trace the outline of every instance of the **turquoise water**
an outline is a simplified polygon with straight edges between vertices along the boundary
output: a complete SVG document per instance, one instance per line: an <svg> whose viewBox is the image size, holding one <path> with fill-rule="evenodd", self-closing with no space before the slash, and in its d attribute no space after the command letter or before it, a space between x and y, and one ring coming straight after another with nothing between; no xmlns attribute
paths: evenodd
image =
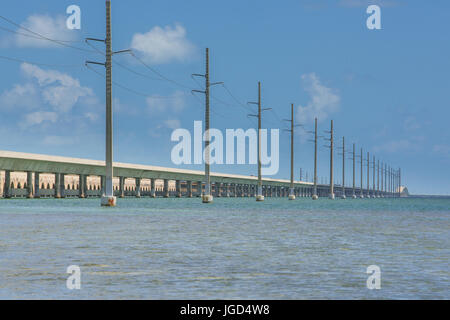
<svg viewBox="0 0 450 320"><path fill-rule="evenodd" d="M321 199L317 201L303 199L291 200L267 197L264 203L256 203L254 199L216 199L213 205L202 205L199 199L119 199L117 208L111 209L99 208L99 199L82 199L0 200L0 298L7 299L319 299L450 299L450 199L379 199L335 200ZM81 290L67 290L66 285L68 265L78 265L81 269ZM366 286L368 265L378 265L381 269L381 290L369 290Z"/></svg>

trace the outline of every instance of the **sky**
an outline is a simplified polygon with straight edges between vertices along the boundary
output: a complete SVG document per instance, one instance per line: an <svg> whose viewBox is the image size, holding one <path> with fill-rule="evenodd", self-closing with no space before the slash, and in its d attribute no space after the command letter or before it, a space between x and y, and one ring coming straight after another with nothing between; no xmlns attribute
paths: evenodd
<svg viewBox="0 0 450 320"><path fill-rule="evenodd" d="M315 115L319 118L319 134L325 135L334 119L336 145L345 136L348 151L355 142L356 148L395 168L402 168L402 183L414 194L433 194L450 195L450 132L448 125L450 114L450 32L450 2L443 0L428 1L382 0L343 0L227 1L205 0L126 1L112 0L112 29L113 51L132 48L138 59L128 54L113 56L114 161L173 167L171 152L176 143L171 141L172 130L183 128L193 131L194 120L204 120L204 96L191 94L192 89L203 90L202 78L192 79L191 74L205 72L205 47L210 48L211 81L226 83L212 87L211 126L219 129L254 128L257 122L246 115L257 110L246 102L257 100L257 82L262 82L262 106L274 109L263 113L263 127L284 130L290 115L290 105L294 102L296 123L304 125L304 129L298 127L295 136L295 175L298 180L300 168L311 178L313 171L313 144L309 141ZM105 159L105 92L104 67L95 65L85 66L85 60L104 62L104 44L99 42L84 43L86 37L105 38L105 4L103 0L52 0L30 1L17 0L2 4L0 24L0 150L100 159ZM290 137L288 132L280 131L280 169L275 178L289 178ZM318 178L321 183L329 177L329 150L324 139L319 142ZM212 171L257 175L256 165L213 165ZM373 3L381 7L381 30L368 30L366 8ZM66 8L77 4L81 10L81 30L71 30L66 27ZM341 150L335 149L335 182L342 183ZM352 181L351 159L346 158L346 185ZM18 25L51 39L62 40L63 44L45 40ZM180 168L201 169L199 165L181 165Z"/></svg>

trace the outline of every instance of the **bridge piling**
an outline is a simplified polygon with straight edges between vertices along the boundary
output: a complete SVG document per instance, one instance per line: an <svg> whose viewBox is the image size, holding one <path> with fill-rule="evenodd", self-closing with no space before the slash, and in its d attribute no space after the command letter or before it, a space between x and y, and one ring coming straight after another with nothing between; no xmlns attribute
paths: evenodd
<svg viewBox="0 0 450 320"><path fill-rule="evenodd" d="M141 178L135 178L135 182L136 188L135 194L136 198L141 198Z"/></svg>
<svg viewBox="0 0 450 320"><path fill-rule="evenodd" d="M28 171L27 174L27 198L31 199L32 197L33 199L33 185L32 174L34 174L30 171Z"/></svg>
<svg viewBox="0 0 450 320"><path fill-rule="evenodd" d="M35 172L34 175L34 198L40 198L40 174L39 172Z"/></svg>
<svg viewBox="0 0 450 320"><path fill-rule="evenodd" d="M168 179L164 179L163 198L164 196L164 198L168 198L170 197L169 188L169 181Z"/></svg>

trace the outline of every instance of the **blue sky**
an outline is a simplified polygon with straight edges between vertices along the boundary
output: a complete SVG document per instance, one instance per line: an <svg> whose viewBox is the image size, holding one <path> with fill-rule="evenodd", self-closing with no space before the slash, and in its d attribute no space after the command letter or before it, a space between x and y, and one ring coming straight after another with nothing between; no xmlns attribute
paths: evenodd
<svg viewBox="0 0 450 320"><path fill-rule="evenodd" d="M262 81L263 104L275 110L264 115L263 127L282 128L279 119L289 118L291 102L295 104L297 120L303 122L308 130L312 130L311 116L319 114L319 131L328 130L330 120L334 118L337 142L345 135L347 143L353 143L393 166L402 168L404 182L413 194L450 194L450 134L448 128L450 97L450 38L449 34L450 8L448 1L360 0L235 1L174 1L112 1L114 51L133 47L146 63L177 84L163 80L128 55L116 56L113 71L114 81L145 95L134 94L116 85L114 89L115 161L171 166L170 154L174 143L169 140L173 129L180 127L192 130L194 120L204 120L203 97L193 98L189 89L201 89L189 75L204 72L204 47L211 48L211 81L222 81L242 104L257 99L257 82ZM45 64L50 66L26 64L0 59L2 74L0 78L0 149L5 150L104 159L104 79L83 66L85 60L103 61L100 54L64 47L53 43L0 30L0 56ZM105 12L104 1L23 1L19 0L2 5L2 16L53 39L74 41L66 44L89 51L93 49L83 43L85 37L104 38ZM245 116L248 112L221 87L213 87L212 126L220 129L253 127L255 122ZM301 166L312 177L313 147L305 134L296 135L296 177ZM65 29L66 9L71 3L80 6L82 14L81 30ZM289 135L282 132L279 178L289 178ZM368 30L366 9L369 4L381 5L382 30ZM256 174L255 166L223 166L214 166L213 171ZM328 149L320 147L318 177L328 177ZM27 32L0 19L0 27L23 33ZM336 181L341 182L340 157L336 154ZM351 180L351 161L347 160L347 183ZM102 67L92 67L102 74ZM94 43L101 51L103 44Z"/></svg>

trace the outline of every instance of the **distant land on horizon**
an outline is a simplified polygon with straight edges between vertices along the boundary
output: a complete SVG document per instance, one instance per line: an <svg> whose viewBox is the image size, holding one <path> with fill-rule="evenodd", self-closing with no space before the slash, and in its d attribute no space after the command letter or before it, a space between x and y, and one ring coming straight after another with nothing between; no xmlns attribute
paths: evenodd
<svg viewBox="0 0 450 320"><path fill-rule="evenodd" d="M408 198L450 198L450 195L417 195L411 194L413 195L409 195Z"/></svg>

